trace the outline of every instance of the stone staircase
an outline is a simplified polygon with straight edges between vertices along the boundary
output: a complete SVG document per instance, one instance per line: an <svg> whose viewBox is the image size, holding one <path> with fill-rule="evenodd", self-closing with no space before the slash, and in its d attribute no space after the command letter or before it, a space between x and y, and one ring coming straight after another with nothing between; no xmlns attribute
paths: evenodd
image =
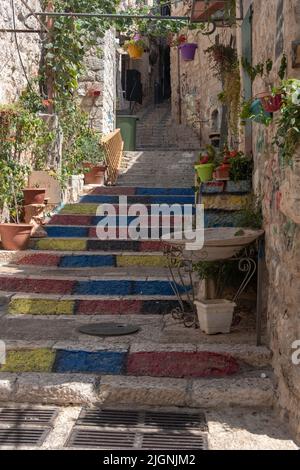
<svg viewBox="0 0 300 470"><path fill-rule="evenodd" d="M137 152L129 155L117 187L87 187L78 203L64 205L49 221L45 227L48 237L32 240L30 250L17 253L2 253L5 260L0 269L0 291L7 304L0 317L1 338L7 346L7 363L0 368L0 400L66 404L74 403L204 407L219 407L225 403L238 406L272 406L274 394L270 351L265 347L255 348L255 331L251 317L245 315L238 325L234 326L231 335L206 336L197 329L186 329L181 322L173 319L169 312L179 304L170 283L160 236L165 224L164 218L155 221L160 230L156 239L126 240L113 239L104 241L97 238L96 227L103 217L96 214L98 206L109 202L116 208L118 215L115 221L117 231L124 230L131 219L124 222L120 213L119 196L127 196L129 204L190 204L194 203L193 172L194 153L190 152ZM208 209L207 225L213 226L219 223L220 210L229 216L245 202L246 194L214 193L209 186L204 188L203 201ZM128 323L140 329L137 333L131 336L102 338L84 335L78 331L81 326L99 322ZM171 225L175 231L177 222L174 218Z"/></svg>
<svg viewBox="0 0 300 470"><path fill-rule="evenodd" d="M150 107L140 112L137 127L137 150L163 149L170 150L170 149L179 150L200 150L200 140L192 128L185 125L180 125L172 121L170 104L167 101L166 103Z"/></svg>

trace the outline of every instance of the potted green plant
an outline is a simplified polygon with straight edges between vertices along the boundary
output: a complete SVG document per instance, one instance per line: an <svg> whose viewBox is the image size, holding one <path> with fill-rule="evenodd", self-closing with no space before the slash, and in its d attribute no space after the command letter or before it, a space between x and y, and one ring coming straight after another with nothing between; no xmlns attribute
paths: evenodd
<svg viewBox="0 0 300 470"><path fill-rule="evenodd" d="M251 181L252 179L253 165L253 161L251 158L244 155L243 152L237 152L235 156L231 160L229 176L230 176L230 181L228 181L226 187L226 191L234 193L237 192L250 192L252 185Z"/></svg>
<svg viewBox="0 0 300 470"><path fill-rule="evenodd" d="M22 190L28 169L29 168L10 159L6 160L4 159L0 161L0 180L1 192L0 199L2 210L2 214L0 228L1 239L2 245L5 250L14 250L19 251L27 248L30 238L33 225L21 223L22 209L22 203L23 197Z"/></svg>
<svg viewBox="0 0 300 470"><path fill-rule="evenodd" d="M200 159L198 163L196 163L194 167L199 179L203 183L210 181L213 179L213 174L215 166L214 159L215 161L216 155L216 150L213 146L209 145L207 146L206 147L206 151L200 153Z"/></svg>
<svg viewBox="0 0 300 470"><path fill-rule="evenodd" d="M290 163L297 148L300 144L300 79L290 79L282 82L281 90L283 97L283 102L279 118L276 123L277 125L277 129L274 142L279 148L281 158L283 163Z"/></svg>
<svg viewBox="0 0 300 470"><path fill-rule="evenodd" d="M105 181L105 175L107 168L105 161L104 153L101 144L99 135L95 133L90 129L86 134L80 137L78 142L79 150L82 154L83 158L83 162L84 178L85 184L90 184L103 185Z"/></svg>
<svg viewBox="0 0 300 470"><path fill-rule="evenodd" d="M130 58L135 59L141 59L147 46L146 42L142 38L139 34L136 34L132 39L128 40L124 43L123 48L129 54Z"/></svg>

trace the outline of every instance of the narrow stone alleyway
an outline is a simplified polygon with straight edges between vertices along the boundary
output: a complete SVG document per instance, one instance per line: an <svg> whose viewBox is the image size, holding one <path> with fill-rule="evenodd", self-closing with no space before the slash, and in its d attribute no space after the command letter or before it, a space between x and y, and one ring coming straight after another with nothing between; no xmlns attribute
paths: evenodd
<svg viewBox="0 0 300 470"><path fill-rule="evenodd" d="M249 431L240 431L240 446L247 448L294 448L292 442L284 440L284 432L275 433L273 412L274 388L270 352L266 346L255 347L254 318L245 313L229 335L207 336L195 329L186 329L181 322L174 320L169 313L178 303L170 284L161 240L98 240L95 227L101 218L96 215L97 207L104 203L114 204L119 211L119 195L126 195L129 203L155 204L162 203L192 204L194 200L193 183L193 165L195 154L189 151L159 149L127 153L117 187L88 187L78 203L64 205L45 227L49 237L32 240L30 250L13 254L0 269L0 286L2 297L8 303L3 307L0 321L1 335L8 349L7 362L0 370L0 400L4 402L68 405L101 405L105 407L165 407L213 410L226 406L237 407L236 411L212 411L210 416L211 448L232 447L231 438L236 435L235 426L244 428L241 407L247 407ZM88 336L79 332L79 327L97 322L129 323L140 329L132 336L104 338ZM248 194L236 196L207 194L205 198L208 209L207 226L219 224L220 206L229 218ZM49 448L62 445L59 431L44 444ZM258 421L263 408L266 418L263 434ZM223 428L224 413L228 413L229 425ZM61 409L62 416L73 412ZM118 229L122 226L121 220L117 219Z"/></svg>

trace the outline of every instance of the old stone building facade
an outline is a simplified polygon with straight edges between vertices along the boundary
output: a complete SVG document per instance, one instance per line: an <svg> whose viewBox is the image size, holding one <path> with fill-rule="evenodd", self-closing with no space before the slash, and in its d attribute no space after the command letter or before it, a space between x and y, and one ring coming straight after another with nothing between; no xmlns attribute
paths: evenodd
<svg viewBox="0 0 300 470"><path fill-rule="evenodd" d="M273 355L273 363L277 384L277 405L299 439L300 435L300 366L293 363L292 358L294 342L300 339L299 305L300 281L300 231L299 227L300 153L299 148L290 167L282 167L276 146L272 144L276 127L276 113L270 128L254 123L245 129L241 127L236 145L242 150L253 155L255 169L253 179L254 193L262 202L266 240L266 278L264 289L264 299L267 311L269 340ZM218 97L222 89L222 83L215 78L207 57L204 51L217 40L221 43L228 44L230 40L237 48L240 57L246 55L253 65L264 62L271 58L274 64L270 77L257 78L250 89L245 72L241 69L242 88L241 93L247 98L265 90L267 86L275 86L279 84L278 72L283 52L288 59L287 78L300 78L300 69L293 66L293 42L300 39L300 0L244 0L237 3L237 17L243 16L244 21L238 21L237 26L232 28L218 28L214 34L207 36L191 31L181 31L187 35L188 41L198 43L194 62L178 62L177 48L172 49L172 111L174 119L193 126L201 136L202 146L210 142L209 135L220 125L222 110ZM173 10L174 14L190 13L192 2L178 2Z"/></svg>
<svg viewBox="0 0 300 470"><path fill-rule="evenodd" d="M22 68L21 59L28 77L30 79L38 74L40 60L41 46L39 35L22 33L18 34L16 39L14 33L0 32L0 103L2 104L14 101L24 89L27 85L26 77ZM1 0L0 5L0 29L14 29L11 0ZM15 2L15 20L16 28L20 29L24 29L24 24L19 18L20 14L26 15L28 11L24 5L20 2ZM40 10L40 0L29 0L28 3L33 9ZM39 26L35 18L28 23L34 28L38 29Z"/></svg>

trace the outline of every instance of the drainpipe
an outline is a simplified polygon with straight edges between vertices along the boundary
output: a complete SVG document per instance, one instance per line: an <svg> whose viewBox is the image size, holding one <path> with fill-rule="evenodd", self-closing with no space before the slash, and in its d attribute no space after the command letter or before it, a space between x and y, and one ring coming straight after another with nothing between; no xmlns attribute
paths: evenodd
<svg viewBox="0 0 300 470"><path fill-rule="evenodd" d="M182 124L182 105L181 86L181 76L180 57L180 50L178 46L177 51L177 64L178 82L178 86L177 90L178 96L178 120L179 124Z"/></svg>

